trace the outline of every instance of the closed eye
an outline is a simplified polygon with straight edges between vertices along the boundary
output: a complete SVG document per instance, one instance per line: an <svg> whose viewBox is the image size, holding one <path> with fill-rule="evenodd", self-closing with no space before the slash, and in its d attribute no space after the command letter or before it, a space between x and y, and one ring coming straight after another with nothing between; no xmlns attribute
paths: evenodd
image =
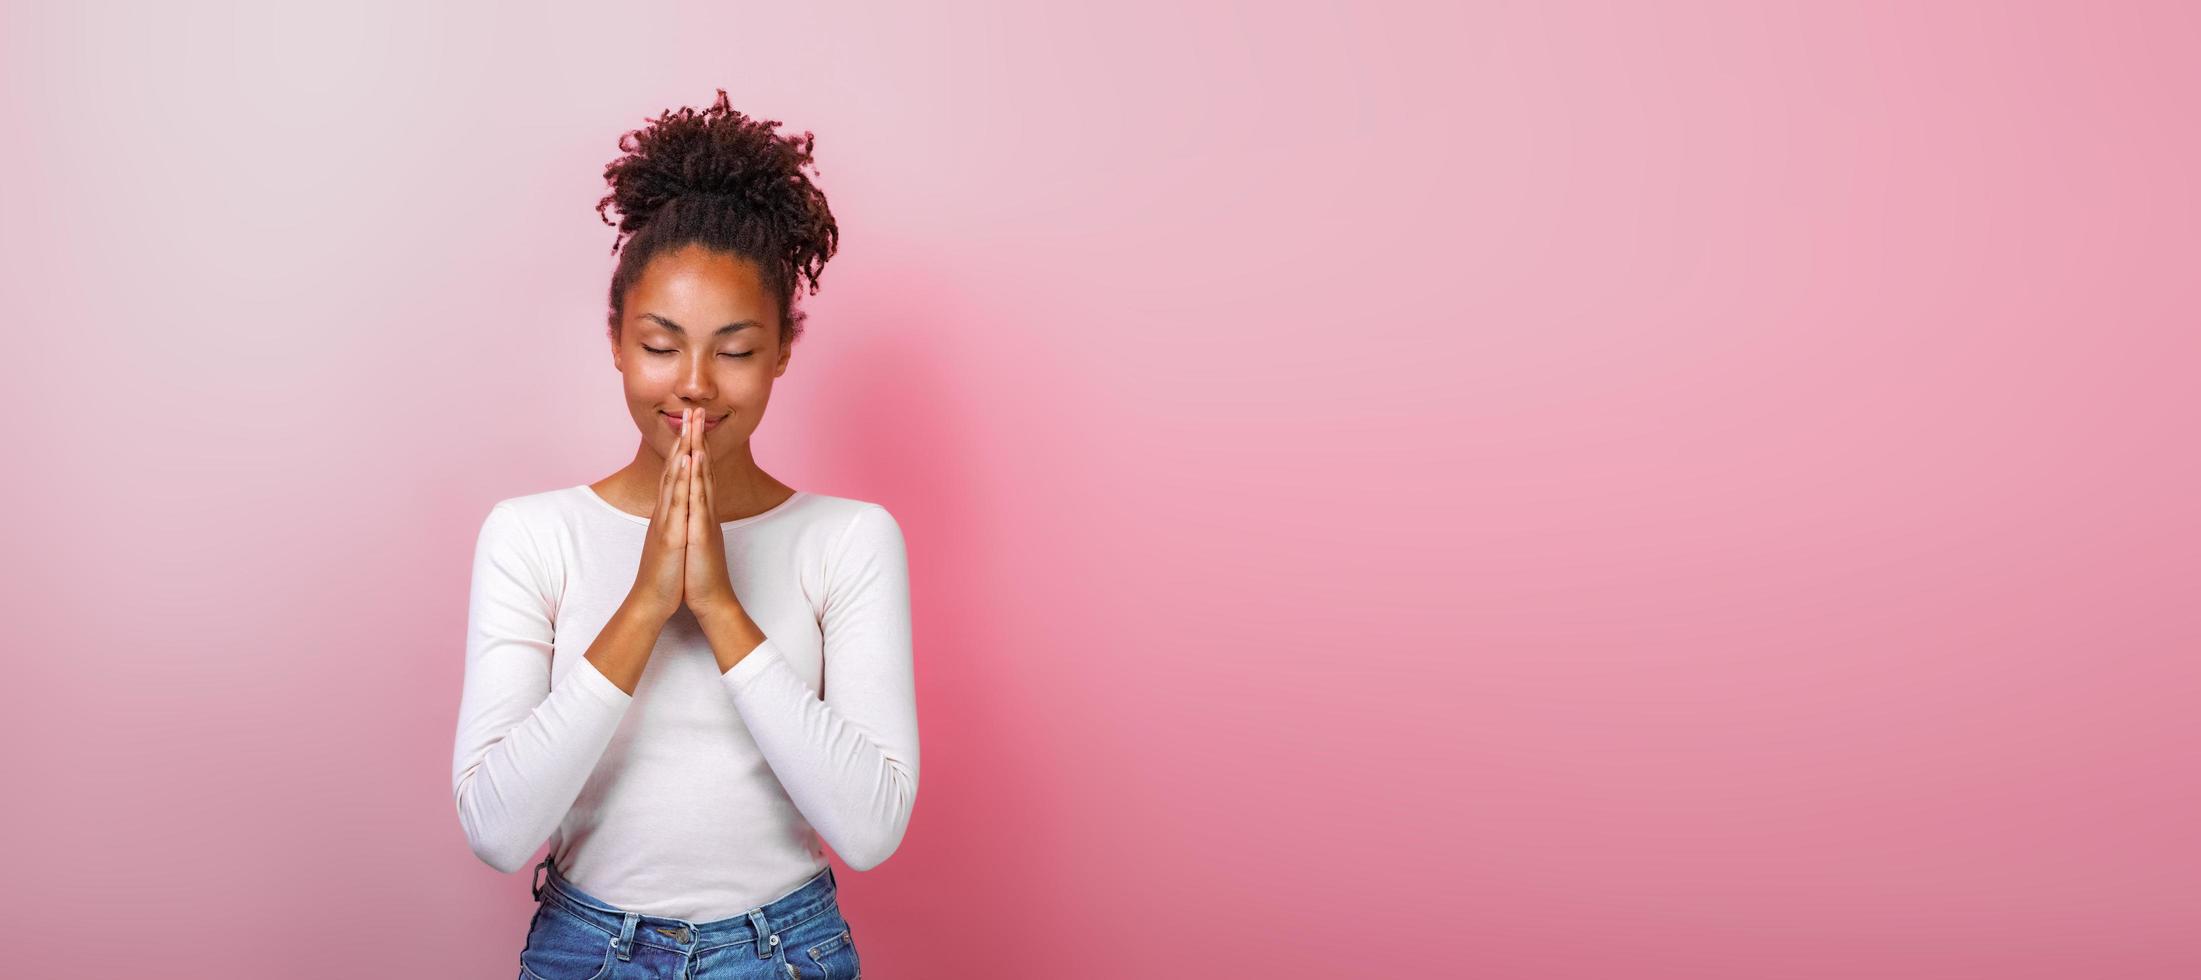
<svg viewBox="0 0 2201 980"><path fill-rule="evenodd" d="M674 352L669 349L659 349L643 345L642 349L651 354L667 354ZM730 353L723 353L719 356L724 356L736 358L745 358L753 356L755 352Z"/></svg>

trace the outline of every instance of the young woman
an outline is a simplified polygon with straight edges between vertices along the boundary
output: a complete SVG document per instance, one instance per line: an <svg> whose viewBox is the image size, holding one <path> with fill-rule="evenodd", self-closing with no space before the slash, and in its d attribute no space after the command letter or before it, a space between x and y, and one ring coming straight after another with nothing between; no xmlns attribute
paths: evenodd
<svg viewBox="0 0 2201 980"><path fill-rule="evenodd" d="M898 847L913 809L919 764L906 551L898 522L879 504L793 489L758 467L749 444L802 327L795 287L816 282L837 241L837 224L810 178L812 135L789 136L729 108L724 90L709 109L671 111L624 137L606 174L625 246L610 286L611 355L641 441L631 463L594 483L501 500L489 510L476 545L453 783L459 819L474 853L497 870L516 871L548 839L534 888L538 905L520 959L522 978L857 978L861 968L823 845L857 871L879 865Z"/></svg>

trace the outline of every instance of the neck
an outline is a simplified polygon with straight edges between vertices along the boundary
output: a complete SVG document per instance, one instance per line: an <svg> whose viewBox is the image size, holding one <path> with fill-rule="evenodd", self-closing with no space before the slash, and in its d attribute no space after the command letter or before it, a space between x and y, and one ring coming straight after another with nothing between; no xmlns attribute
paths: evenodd
<svg viewBox="0 0 2201 980"><path fill-rule="evenodd" d="M710 463L713 497L717 513L713 519L722 522L754 515L782 503L793 490L757 466L748 441L728 448ZM614 480L624 476L631 494L637 493L645 508L654 505L656 488L667 461L644 442L639 444L635 458Z"/></svg>

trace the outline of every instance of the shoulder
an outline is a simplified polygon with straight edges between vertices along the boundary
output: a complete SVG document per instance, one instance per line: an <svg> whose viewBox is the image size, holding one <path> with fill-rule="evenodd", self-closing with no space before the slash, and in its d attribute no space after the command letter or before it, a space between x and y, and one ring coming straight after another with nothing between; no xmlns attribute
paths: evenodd
<svg viewBox="0 0 2201 980"><path fill-rule="evenodd" d="M810 492L807 497L806 515L810 524L819 530L829 553L837 555L865 552L876 553L887 548L899 552L903 546L902 530L898 521L888 508L877 502Z"/></svg>
<svg viewBox="0 0 2201 980"><path fill-rule="evenodd" d="M587 492L585 488L576 486L536 492L496 500L482 518L481 535L484 539L533 543L549 529L567 522L576 507L577 494Z"/></svg>
<svg viewBox="0 0 2201 980"><path fill-rule="evenodd" d="M556 498L566 493L566 490L549 490L508 497L493 502L488 510L488 518L522 519L538 518L546 515L558 506Z"/></svg>
<svg viewBox="0 0 2201 980"><path fill-rule="evenodd" d="M845 531L852 526L895 526L897 522L889 510L881 503L806 491L809 516L812 522L831 526L837 531Z"/></svg>

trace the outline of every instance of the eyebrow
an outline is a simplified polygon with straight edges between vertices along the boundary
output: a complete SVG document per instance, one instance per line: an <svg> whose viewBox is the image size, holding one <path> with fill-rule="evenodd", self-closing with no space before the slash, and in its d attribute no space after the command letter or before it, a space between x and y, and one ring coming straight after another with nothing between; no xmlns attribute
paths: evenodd
<svg viewBox="0 0 2201 980"><path fill-rule="evenodd" d="M762 325L754 320L744 320L722 326L713 331L714 336L731 333L747 328L758 327ZM686 336L686 331L678 324L654 313L642 313L642 318L654 321L672 332Z"/></svg>

